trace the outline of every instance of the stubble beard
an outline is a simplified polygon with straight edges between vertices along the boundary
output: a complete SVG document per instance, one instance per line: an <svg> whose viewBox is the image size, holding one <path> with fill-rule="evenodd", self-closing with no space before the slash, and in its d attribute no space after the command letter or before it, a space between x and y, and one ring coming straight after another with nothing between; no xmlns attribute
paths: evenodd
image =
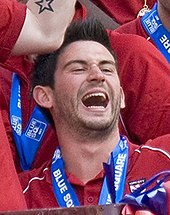
<svg viewBox="0 0 170 215"><path fill-rule="evenodd" d="M110 118L106 121L101 120L101 122L97 122L97 123L90 120L87 120L79 114L78 109L78 105L76 106L73 101L68 101L68 104L71 104L69 110L67 104L62 102L57 99L56 104L60 104L62 105L57 105L58 107L58 113L61 118L62 124L64 124L66 128L70 130L69 132L71 132L81 139L82 141L93 140L99 140L101 141L105 139L116 129L117 129L120 111L120 95L116 102L111 106L113 107L111 111Z"/></svg>
<svg viewBox="0 0 170 215"><path fill-rule="evenodd" d="M108 136L117 129L119 117L120 109L120 103L118 100L117 102L114 109L112 109L109 119L104 121L102 118L100 122L94 122L90 120L88 120L88 121L84 119L79 122L82 124L77 127L77 131L80 135L84 137L84 139L99 140L101 141L107 139Z"/></svg>

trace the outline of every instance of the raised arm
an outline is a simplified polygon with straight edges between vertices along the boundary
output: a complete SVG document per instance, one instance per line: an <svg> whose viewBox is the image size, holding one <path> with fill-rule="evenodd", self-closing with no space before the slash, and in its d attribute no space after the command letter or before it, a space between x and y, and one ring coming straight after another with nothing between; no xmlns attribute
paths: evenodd
<svg viewBox="0 0 170 215"><path fill-rule="evenodd" d="M63 40L64 34L67 27L71 21L74 15L75 10L75 6L76 0L29 0L26 5L27 5L26 16L21 32L15 45L11 53L17 55L23 54L42 53L52 51L58 48L61 44Z"/></svg>

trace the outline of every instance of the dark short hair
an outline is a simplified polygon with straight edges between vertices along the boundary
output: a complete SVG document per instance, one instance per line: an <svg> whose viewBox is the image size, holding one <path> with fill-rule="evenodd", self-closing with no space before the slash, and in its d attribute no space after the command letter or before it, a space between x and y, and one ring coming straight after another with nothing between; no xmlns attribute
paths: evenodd
<svg viewBox="0 0 170 215"><path fill-rule="evenodd" d="M52 88L54 87L54 75L55 71L57 68L57 64L58 58L59 56L66 46L76 41L93 41L97 42L101 44L110 51L111 54L115 57L111 47L108 35L106 30L99 20L98 20L94 18L89 18L85 20L78 20L74 22L72 22L66 31L63 43L60 48L52 53L47 54L38 56L36 60L34 69L32 77L32 90L36 85L47 86L48 86Z"/></svg>

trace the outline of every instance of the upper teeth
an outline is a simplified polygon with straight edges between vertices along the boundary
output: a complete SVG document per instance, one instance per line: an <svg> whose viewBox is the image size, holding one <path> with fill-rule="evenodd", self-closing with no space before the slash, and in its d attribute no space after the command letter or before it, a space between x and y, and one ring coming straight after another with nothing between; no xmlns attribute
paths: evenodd
<svg viewBox="0 0 170 215"><path fill-rule="evenodd" d="M104 98L105 100L106 98L106 97L104 93L91 93L93 94L89 94L84 97L84 101L85 100L91 97L96 96L100 96Z"/></svg>

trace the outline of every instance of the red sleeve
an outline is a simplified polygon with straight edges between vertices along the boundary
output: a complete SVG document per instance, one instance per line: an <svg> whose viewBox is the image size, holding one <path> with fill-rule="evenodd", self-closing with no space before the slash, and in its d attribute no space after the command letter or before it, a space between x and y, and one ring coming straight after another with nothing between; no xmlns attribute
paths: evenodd
<svg viewBox="0 0 170 215"><path fill-rule="evenodd" d="M94 3L108 15L120 24L123 24L128 22L136 18L139 11L143 7L144 1L138 0L122 0L124 1L118 0L90 0ZM148 4L149 8L153 8L152 7L156 1L157 0L150 0L148 1L147 2L147 6Z"/></svg>
<svg viewBox="0 0 170 215"><path fill-rule="evenodd" d="M13 47L17 40L23 26L26 14L26 5L19 3L15 0L0 0L0 12L1 10L0 17L0 62L2 62L6 60L10 54Z"/></svg>
<svg viewBox="0 0 170 215"><path fill-rule="evenodd" d="M169 94L170 90L170 68L168 63L162 54L151 43L147 41L143 38L135 35L125 34L120 34L110 31L109 35L112 47L117 57L118 65L118 70L121 83L125 93L125 97L126 107L121 112L123 120L130 136L130 139L139 144L144 144L149 138L153 139L164 134L169 133L170 129L170 113L169 109L170 105L170 98Z"/></svg>
<svg viewBox="0 0 170 215"><path fill-rule="evenodd" d="M15 210L24 210L26 209L26 205L24 197L22 193L21 187L20 184L15 168L8 140L3 123L2 118L0 112L0 178L1 176L0 183L0 211Z"/></svg>

